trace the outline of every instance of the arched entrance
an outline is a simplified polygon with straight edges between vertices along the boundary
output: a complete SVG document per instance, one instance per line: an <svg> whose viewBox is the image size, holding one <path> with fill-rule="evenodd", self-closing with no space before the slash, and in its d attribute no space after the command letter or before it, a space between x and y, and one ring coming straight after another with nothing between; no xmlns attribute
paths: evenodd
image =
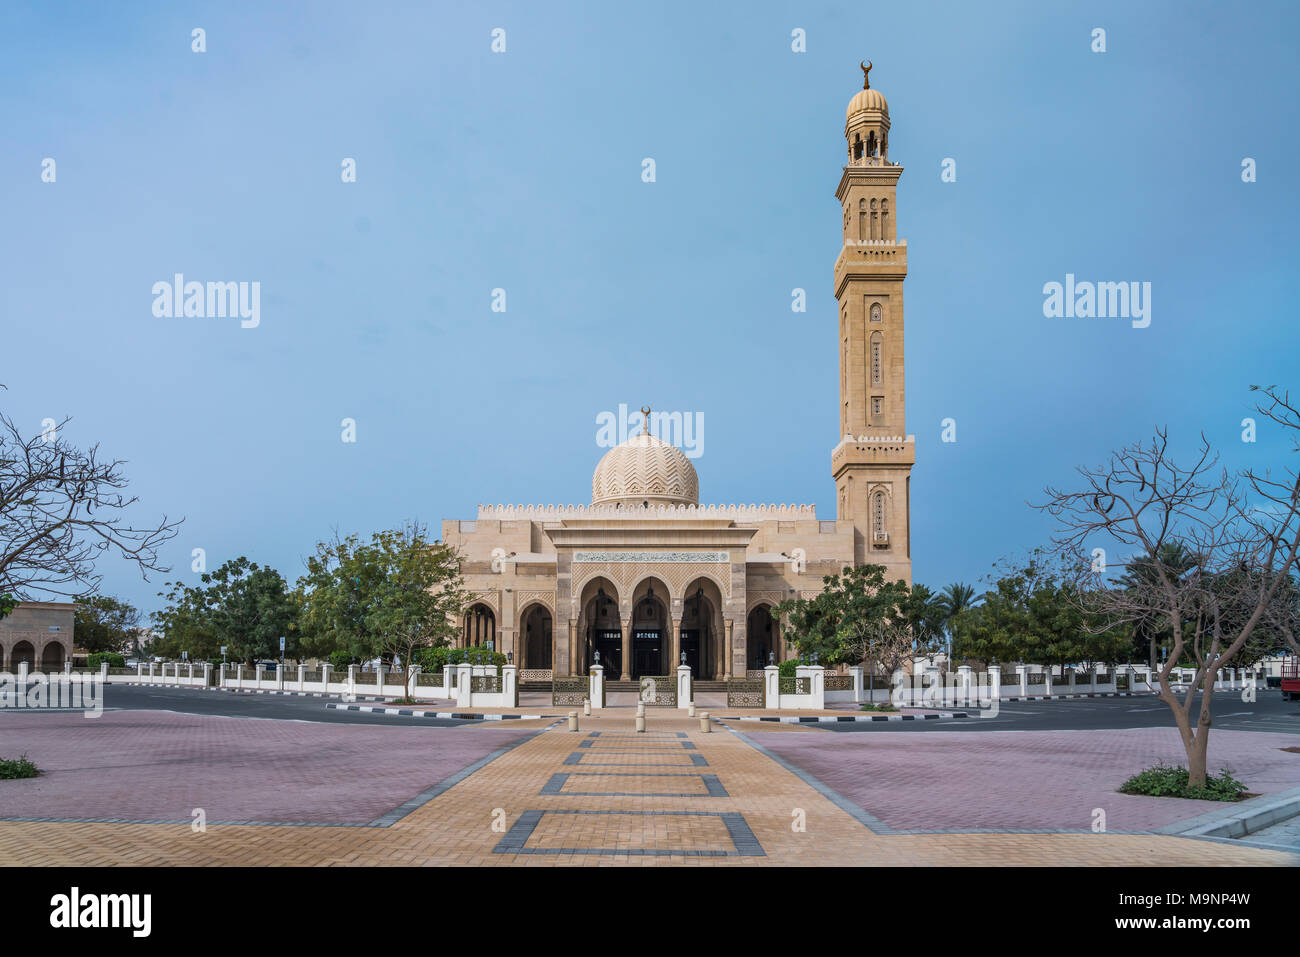
<svg viewBox="0 0 1300 957"><path fill-rule="evenodd" d="M780 654L777 628L770 612L770 605L762 604L752 609L748 615L746 637L748 649L747 670L758 670L767 666L772 659L779 663Z"/></svg>
<svg viewBox="0 0 1300 957"><path fill-rule="evenodd" d="M586 674L590 666L595 663L597 652L607 680L617 680L622 674L622 625L620 617L618 593L613 583L608 578L598 577L586 583L582 590L581 617L579 623L579 643L573 668L575 674Z"/></svg>
<svg viewBox="0 0 1300 957"><path fill-rule="evenodd" d="M662 675L671 673L676 668L667 661L671 656L671 638L667 610L668 590L666 585L658 579L648 579L636 588L632 611L631 658L631 678L636 679L646 675Z"/></svg>
<svg viewBox="0 0 1300 957"><path fill-rule="evenodd" d="M63 671L64 653L62 643L53 640L44 647L41 658L41 670L46 673L54 673Z"/></svg>
<svg viewBox="0 0 1300 957"><path fill-rule="evenodd" d="M23 640L14 644L11 654L11 671L17 672L21 663L26 662L30 671L35 669L35 648L31 642Z"/></svg>
<svg viewBox="0 0 1300 957"><path fill-rule="evenodd" d="M477 646L487 646L490 641L494 650L496 647L496 627L495 614L489 605L482 603L476 603L466 612L461 644L462 647Z"/></svg>
<svg viewBox="0 0 1300 957"><path fill-rule="evenodd" d="M522 658L521 667L530 670L549 670L553 668L553 622L549 610L541 604L533 604L525 613L522 623Z"/></svg>
<svg viewBox="0 0 1300 957"><path fill-rule="evenodd" d="M711 579L699 578L688 584L683 594L681 628L681 648L685 652L694 680L715 680L721 676L723 659L722 643L723 637L721 613L722 597L717 585Z"/></svg>

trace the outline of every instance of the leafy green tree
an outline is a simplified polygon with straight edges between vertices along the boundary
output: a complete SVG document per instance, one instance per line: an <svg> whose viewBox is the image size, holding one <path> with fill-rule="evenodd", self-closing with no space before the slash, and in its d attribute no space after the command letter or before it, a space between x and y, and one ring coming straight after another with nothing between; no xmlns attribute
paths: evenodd
<svg viewBox="0 0 1300 957"><path fill-rule="evenodd" d="M127 602L107 595L87 595L77 598L74 613L74 645L91 653L120 652L130 644L133 629L139 625L140 612Z"/></svg>
<svg viewBox="0 0 1300 957"><path fill-rule="evenodd" d="M307 572L297 585L306 647L320 657L339 652L361 660L377 657L399 658L406 669L422 649L446 645L456 635L456 622L470 597L463 587L459 557L454 548L429 539L427 529L417 522L399 528L375 533L367 543L354 536L319 543L315 554L307 559Z"/></svg>
<svg viewBox="0 0 1300 957"><path fill-rule="evenodd" d="M11 595L7 594L0 594L0 619L2 619L11 613L18 603L18 600Z"/></svg>
<svg viewBox="0 0 1300 957"><path fill-rule="evenodd" d="M200 585L188 586L180 582L167 583L172 590L162 595L169 604L153 617L162 635L154 638L152 654L176 657L184 650L197 659L219 656L221 646L227 646L229 659L249 661L279 657L279 637L286 636L287 654L297 656L297 606L288 592L284 579L274 569L260 566L241 556L200 577Z"/></svg>
<svg viewBox="0 0 1300 957"><path fill-rule="evenodd" d="M772 611L785 622L785 631L801 654L816 654L819 662L827 664L868 662L881 665L887 675L905 658L930 651L941 632L941 610L926 586L909 587L906 582L887 579L884 565L860 565L823 578L824 589L812 599L794 598L777 604Z"/></svg>
<svg viewBox="0 0 1300 957"><path fill-rule="evenodd" d="M419 651L448 645L457 633L457 623L470 595L463 587L458 554L453 547L428 539L427 529L416 522L404 527L377 533L368 547L362 549L362 556L379 570L368 604L370 610L365 622L367 630L379 636L379 650L390 659L400 659L409 693L410 667Z"/></svg>

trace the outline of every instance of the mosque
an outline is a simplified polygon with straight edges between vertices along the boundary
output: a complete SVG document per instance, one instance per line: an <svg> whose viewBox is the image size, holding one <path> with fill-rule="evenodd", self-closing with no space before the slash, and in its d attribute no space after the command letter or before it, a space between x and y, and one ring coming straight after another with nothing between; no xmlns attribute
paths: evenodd
<svg viewBox="0 0 1300 957"><path fill-rule="evenodd" d="M914 439L905 429L903 284L907 271L907 242L896 238L896 190L903 168L889 159L890 114L884 95L869 86L870 64L863 64L864 86L848 103L844 132L847 155L836 193L842 208L842 247L834 266L834 293L838 303L839 396L837 443L831 451L831 474L837 488L835 518L819 520L814 505L701 505L697 473L685 453L650 433L648 408L642 432L608 451L594 469L590 505L480 505L475 520L444 520L441 540L460 549L465 587L477 596L463 618L459 643L488 644L511 655L525 681L584 673L597 659L614 681L668 674L683 655L697 681L738 678L788 654L772 607L786 598L816 596L825 576L852 564L884 564L890 577L911 582L909 476L915 460Z"/></svg>

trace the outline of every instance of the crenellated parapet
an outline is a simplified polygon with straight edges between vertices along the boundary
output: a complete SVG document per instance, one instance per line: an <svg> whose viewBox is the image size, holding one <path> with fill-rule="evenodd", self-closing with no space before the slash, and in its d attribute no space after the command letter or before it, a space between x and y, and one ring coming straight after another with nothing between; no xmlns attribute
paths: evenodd
<svg viewBox="0 0 1300 957"><path fill-rule="evenodd" d="M479 504L478 520L524 520L542 523L584 519L684 520L721 519L744 522L771 520L789 521L816 520L816 505L782 504L681 505L667 504L641 506L622 504L580 505L502 505L487 505Z"/></svg>

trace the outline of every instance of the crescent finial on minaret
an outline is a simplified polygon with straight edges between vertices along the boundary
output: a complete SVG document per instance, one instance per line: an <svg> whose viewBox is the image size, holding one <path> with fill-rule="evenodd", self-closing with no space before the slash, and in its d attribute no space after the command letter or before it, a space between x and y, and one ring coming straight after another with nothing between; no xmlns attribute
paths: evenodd
<svg viewBox="0 0 1300 957"><path fill-rule="evenodd" d="M860 61L860 67L864 74L864 89L869 89L869 73L872 67L870 60L864 63Z"/></svg>

